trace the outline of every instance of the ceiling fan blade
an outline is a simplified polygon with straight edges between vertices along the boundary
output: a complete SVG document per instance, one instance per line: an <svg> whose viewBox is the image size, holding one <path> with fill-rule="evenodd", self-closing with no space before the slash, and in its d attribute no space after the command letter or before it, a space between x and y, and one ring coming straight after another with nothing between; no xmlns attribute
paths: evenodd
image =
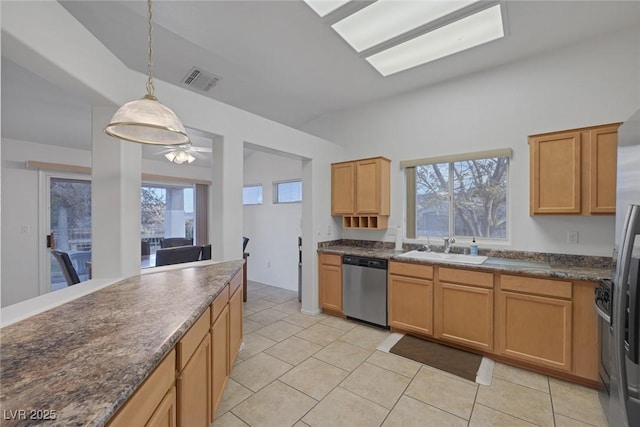
<svg viewBox="0 0 640 427"><path fill-rule="evenodd" d="M204 152L211 153L212 151L212 149L207 147L201 147L192 146L189 150L193 152Z"/></svg>
<svg viewBox="0 0 640 427"><path fill-rule="evenodd" d="M176 151L176 149L172 148L164 150L163 151L155 152L154 155L159 155L168 153L174 151Z"/></svg>

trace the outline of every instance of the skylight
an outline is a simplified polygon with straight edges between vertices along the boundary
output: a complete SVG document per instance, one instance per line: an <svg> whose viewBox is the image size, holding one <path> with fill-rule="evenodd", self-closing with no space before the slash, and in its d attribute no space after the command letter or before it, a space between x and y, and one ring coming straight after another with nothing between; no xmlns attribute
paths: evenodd
<svg viewBox="0 0 640 427"><path fill-rule="evenodd" d="M333 24L332 28L357 52L385 77L489 42L505 36L501 6L498 1L484 2L477 0L377 0ZM321 16L325 16L350 1L303 0Z"/></svg>
<svg viewBox="0 0 640 427"><path fill-rule="evenodd" d="M384 76L386 76L451 55L458 52L480 45L504 36L500 4L489 8L405 42L366 58L366 60Z"/></svg>
<svg viewBox="0 0 640 427"><path fill-rule="evenodd" d="M479 0L453 1L413 1L379 0L336 23L331 27L340 35L358 52L362 51L426 24L478 1Z"/></svg>

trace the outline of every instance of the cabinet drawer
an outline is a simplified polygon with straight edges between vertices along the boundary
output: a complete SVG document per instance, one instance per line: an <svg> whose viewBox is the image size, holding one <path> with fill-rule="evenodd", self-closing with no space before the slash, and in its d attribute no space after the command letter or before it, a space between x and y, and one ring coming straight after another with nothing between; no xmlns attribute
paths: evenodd
<svg viewBox="0 0 640 427"><path fill-rule="evenodd" d="M504 290L554 297L570 299L572 295L572 283L567 281L554 280L548 279L525 277L508 275L501 275L501 289Z"/></svg>
<svg viewBox="0 0 640 427"><path fill-rule="evenodd" d="M466 284L476 286L493 289L494 284L492 273L446 268L439 268L439 280L442 281Z"/></svg>
<svg viewBox="0 0 640 427"><path fill-rule="evenodd" d="M389 263L389 273L399 275L430 279L433 278L433 266L416 264L397 262L394 261Z"/></svg>
<svg viewBox="0 0 640 427"><path fill-rule="evenodd" d="M319 256L319 263L321 264L330 265L341 266L342 264L342 256L340 255L334 254L320 253Z"/></svg>
<svg viewBox="0 0 640 427"><path fill-rule="evenodd" d="M214 300L211 306L211 319L210 323L213 324L220 314L224 309L228 303L229 299L229 287L227 284Z"/></svg>
<svg viewBox="0 0 640 427"><path fill-rule="evenodd" d="M207 308L205 312L200 317L191 327L179 342L176 347L177 351L177 355L178 371L182 371L202 340L208 332L210 328L210 323L211 319L210 308Z"/></svg>
<svg viewBox="0 0 640 427"><path fill-rule="evenodd" d="M175 380L176 352L172 350L131 397L127 401L120 411L115 415L109 423L107 427L126 427L136 425L140 426L145 425L162 401L168 390L173 386Z"/></svg>

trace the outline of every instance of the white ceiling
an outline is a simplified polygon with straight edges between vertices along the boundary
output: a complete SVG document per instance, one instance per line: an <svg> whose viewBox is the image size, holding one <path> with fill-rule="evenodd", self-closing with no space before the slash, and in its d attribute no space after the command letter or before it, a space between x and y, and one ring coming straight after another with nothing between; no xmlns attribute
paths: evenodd
<svg viewBox="0 0 640 427"><path fill-rule="evenodd" d="M508 28L506 38L385 78L376 71L302 1L172 1L156 0L153 5L154 17L154 77L177 85L192 67L196 65L223 78L209 93L210 97L287 125L298 128L317 117L485 70L632 26L640 24L640 1L508 1L503 3ZM2 69L2 136L40 142L42 138L62 144L85 144L89 123L84 122L89 106L57 89L38 77L3 58ZM146 73L146 1L60 1L64 7L131 69ZM36 135L38 131L19 118L29 102L41 104L36 108L48 109L66 117L69 125L61 128L59 135Z"/></svg>

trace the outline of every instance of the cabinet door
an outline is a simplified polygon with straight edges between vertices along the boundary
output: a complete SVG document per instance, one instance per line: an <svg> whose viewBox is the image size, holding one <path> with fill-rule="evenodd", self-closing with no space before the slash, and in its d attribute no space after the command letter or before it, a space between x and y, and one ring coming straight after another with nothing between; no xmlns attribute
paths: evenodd
<svg viewBox="0 0 640 427"><path fill-rule="evenodd" d="M380 210L380 163L379 159L369 159L356 162L356 214L378 214Z"/></svg>
<svg viewBox="0 0 640 427"><path fill-rule="evenodd" d="M610 214L615 213L616 203L616 184L617 162L617 133L618 125L590 130L589 135L590 147L589 190L589 213Z"/></svg>
<svg viewBox="0 0 640 427"><path fill-rule="evenodd" d="M210 412L211 392L211 373L210 369L211 353L211 340L210 335L208 332L200 344L187 363L185 367L179 375L177 382L178 396L178 425L181 427L209 427L211 418Z"/></svg>
<svg viewBox="0 0 640 427"><path fill-rule="evenodd" d="M352 215L355 211L355 165L353 162L332 164L331 191L331 215Z"/></svg>
<svg viewBox="0 0 640 427"><path fill-rule="evenodd" d="M167 393L159 405L154 413L145 426L146 427L176 427L176 391L174 385Z"/></svg>
<svg viewBox="0 0 640 427"><path fill-rule="evenodd" d="M567 371L571 370L572 357L571 352L572 330L572 304L570 300L566 300L501 291L499 295L499 318L496 324L499 331L499 353L515 359Z"/></svg>
<svg viewBox="0 0 640 427"><path fill-rule="evenodd" d="M436 288L436 296L434 305L435 319L435 333L436 337L486 351L493 351L493 290L489 289L450 283L437 283Z"/></svg>
<svg viewBox="0 0 640 427"><path fill-rule="evenodd" d="M342 310L342 267L334 265L322 264L319 267L319 279L320 301L321 308L325 309L329 311L341 314Z"/></svg>
<svg viewBox="0 0 640 427"><path fill-rule="evenodd" d="M390 326L406 331L430 336L433 335L433 283L431 280L400 276L393 275L389 275L389 295L388 308L389 322Z"/></svg>
<svg viewBox="0 0 640 427"><path fill-rule="evenodd" d="M229 367L233 366L235 360L242 342L243 318L242 311L243 307L242 294L242 287L239 287L231 297L229 303Z"/></svg>
<svg viewBox="0 0 640 427"><path fill-rule="evenodd" d="M229 332L229 308L227 304L224 308L214 323L211 330L212 350L211 370L212 376L212 422L219 404L230 373L229 358L229 346L228 342Z"/></svg>
<svg viewBox="0 0 640 427"><path fill-rule="evenodd" d="M157 414L160 425L163 425L159 418L163 418L159 411L159 407L163 405L169 390L173 389L176 378L176 352L173 349L139 388L125 403L119 412L108 422L108 427L128 427L137 426L154 425L149 423Z"/></svg>
<svg viewBox="0 0 640 427"><path fill-rule="evenodd" d="M544 135L530 138L530 214L581 213L581 132L565 132L556 134Z"/></svg>

